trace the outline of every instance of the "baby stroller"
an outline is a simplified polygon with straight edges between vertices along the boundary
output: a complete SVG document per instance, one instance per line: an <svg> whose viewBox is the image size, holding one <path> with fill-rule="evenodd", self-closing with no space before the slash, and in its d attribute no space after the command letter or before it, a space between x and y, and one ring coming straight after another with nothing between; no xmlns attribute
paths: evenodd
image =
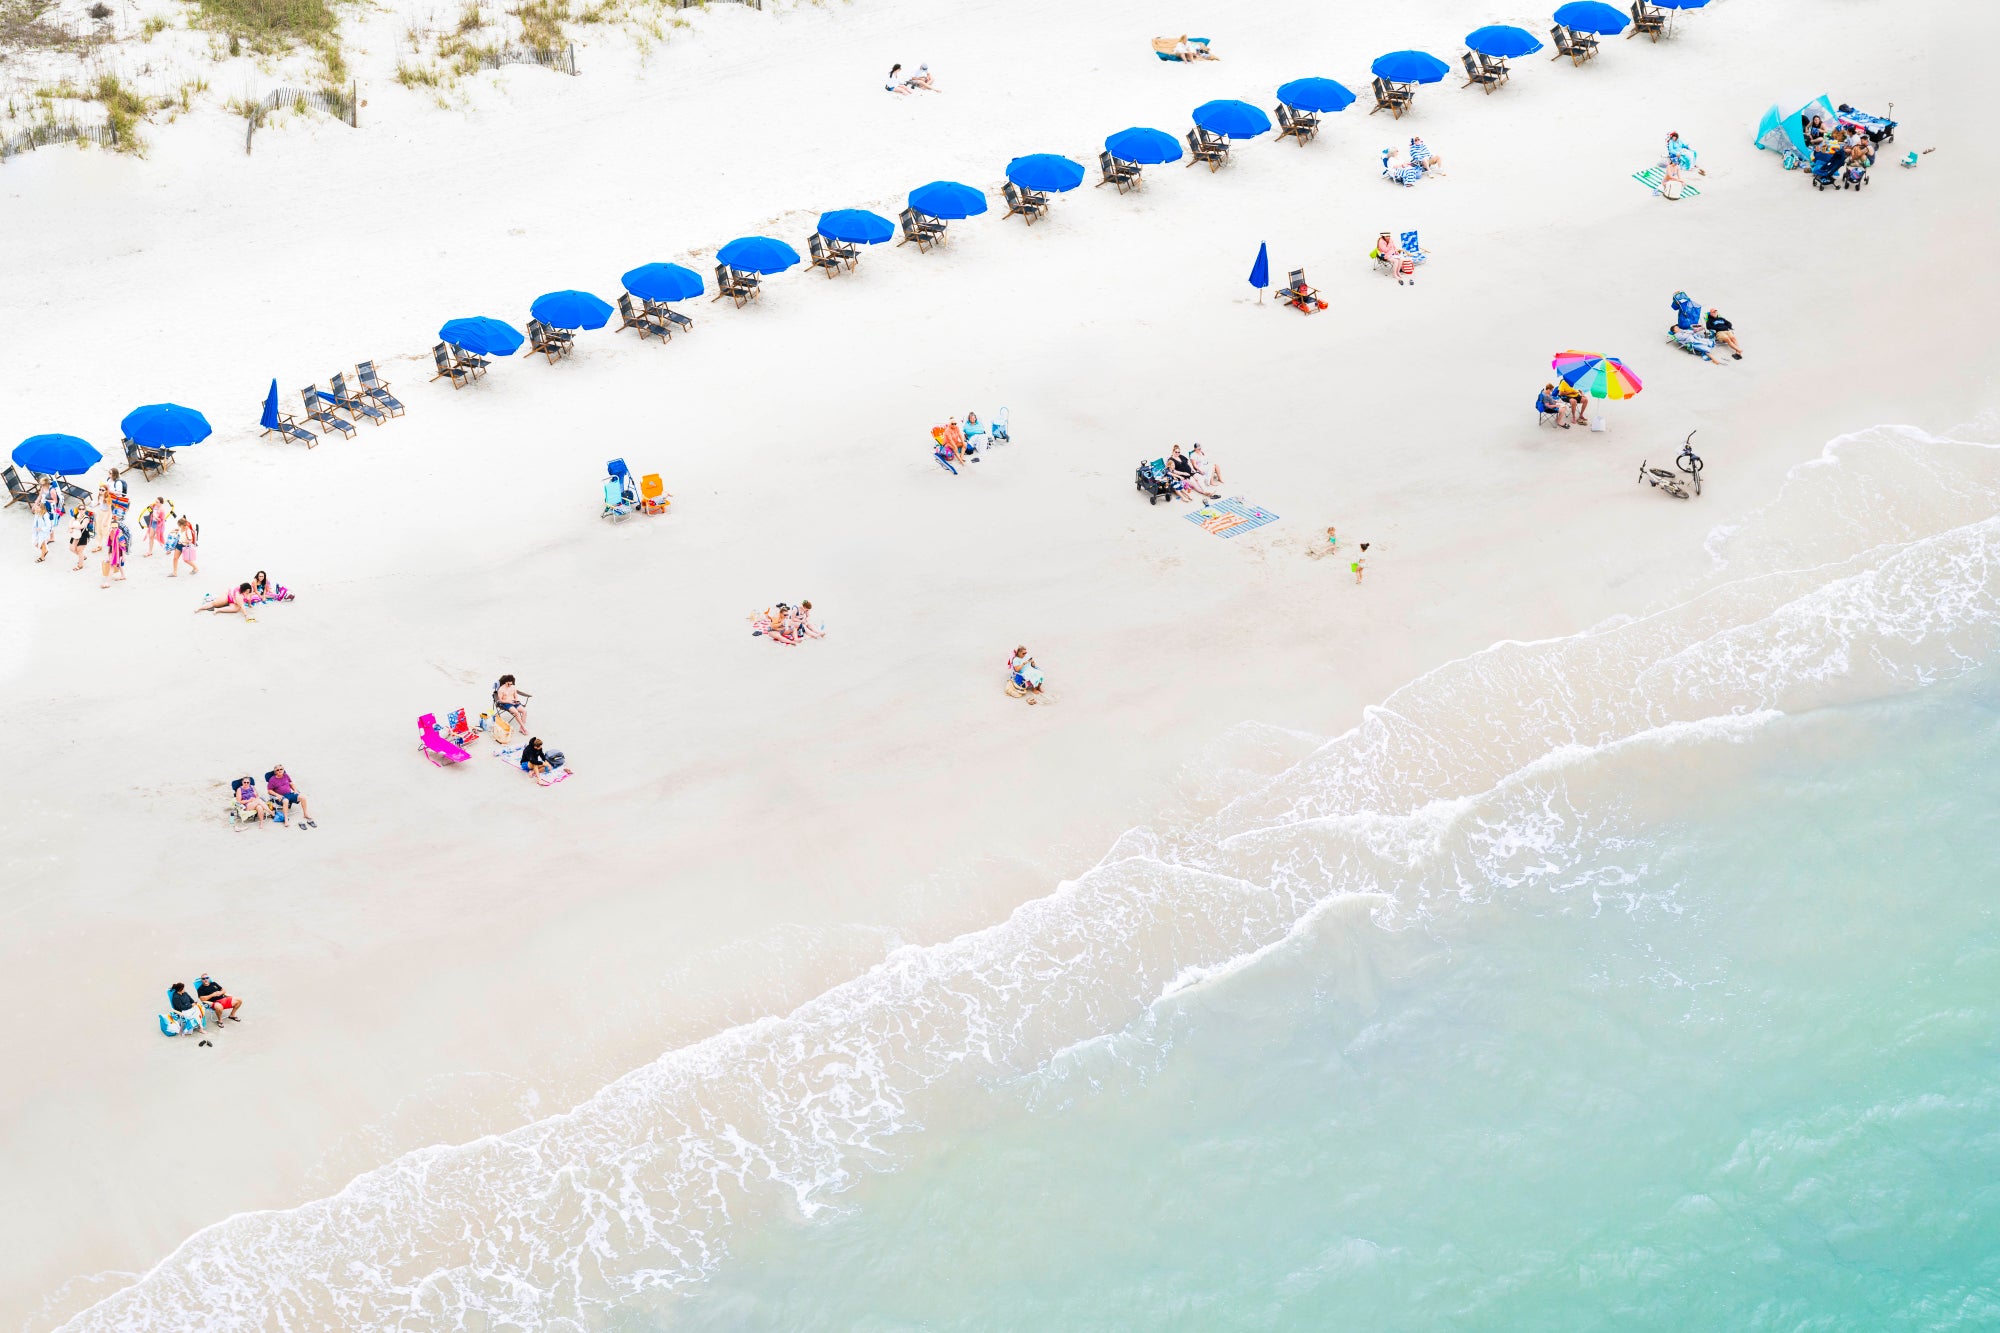
<svg viewBox="0 0 2000 1333"><path fill-rule="evenodd" d="M1838 188L1859 190L1867 183L1869 175L1869 166L1865 163L1851 162L1839 171L1838 180Z"/></svg>
<svg viewBox="0 0 2000 1333"><path fill-rule="evenodd" d="M1812 184L1816 190L1823 190L1830 187L1837 187L1841 182L1843 158L1840 154L1827 152L1815 152L1810 166Z"/></svg>
<svg viewBox="0 0 2000 1333"><path fill-rule="evenodd" d="M1163 458L1149 462L1142 461L1137 467L1135 473L1135 487L1141 493L1146 495L1151 506L1161 498L1172 498L1175 489Z"/></svg>

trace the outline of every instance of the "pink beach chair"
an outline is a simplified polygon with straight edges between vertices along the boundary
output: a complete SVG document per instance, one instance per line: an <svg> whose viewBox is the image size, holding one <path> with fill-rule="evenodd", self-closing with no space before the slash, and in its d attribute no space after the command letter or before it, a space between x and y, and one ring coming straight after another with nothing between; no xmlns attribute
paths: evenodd
<svg viewBox="0 0 2000 1333"><path fill-rule="evenodd" d="M435 765L441 767L449 763L465 762L470 756L466 750L441 736L437 728L437 720L434 714L426 714L418 719L420 734L420 753Z"/></svg>

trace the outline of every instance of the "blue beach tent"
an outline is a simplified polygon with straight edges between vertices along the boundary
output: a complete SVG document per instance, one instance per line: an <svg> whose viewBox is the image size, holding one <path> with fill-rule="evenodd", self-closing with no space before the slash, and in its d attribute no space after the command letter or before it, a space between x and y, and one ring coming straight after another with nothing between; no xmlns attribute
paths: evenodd
<svg viewBox="0 0 2000 1333"><path fill-rule="evenodd" d="M1783 154L1789 150L1804 158L1811 156L1804 139L1803 127L1813 115L1820 115L1829 131L1838 123L1838 117L1828 97L1821 95L1788 114L1781 111L1782 104L1773 104L1764 114L1753 141L1759 147Z"/></svg>

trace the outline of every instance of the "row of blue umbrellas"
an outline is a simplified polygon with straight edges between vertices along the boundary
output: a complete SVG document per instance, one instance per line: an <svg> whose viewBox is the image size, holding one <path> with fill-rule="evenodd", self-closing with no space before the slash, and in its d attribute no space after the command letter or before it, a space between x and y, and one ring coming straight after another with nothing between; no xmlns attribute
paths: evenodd
<svg viewBox="0 0 2000 1333"><path fill-rule="evenodd" d="M213 430L201 412L170 402L136 408L121 421L123 437L149 449L171 449L191 446L209 437ZM32 436L13 449L10 457L15 465L43 475L81 475L102 461L102 454L88 442L76 436L52 433Z"/></svg>

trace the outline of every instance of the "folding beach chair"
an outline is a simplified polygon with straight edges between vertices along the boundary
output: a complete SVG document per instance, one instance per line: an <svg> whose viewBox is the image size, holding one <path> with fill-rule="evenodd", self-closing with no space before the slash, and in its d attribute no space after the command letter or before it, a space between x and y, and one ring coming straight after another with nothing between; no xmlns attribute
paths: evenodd
<svg viewBox="0 0 2000 1333"><path fill-rule="evenodd" d="M470 756L466 750L439 734L437 720L434 714L425 714L418 719L420 734L418 752L438 767L466 761Z"/></svg>
<svg viewBox="0 0 2000 1333"><path fill-rule="evenodd" d="M1462 56L1463 67L1468 77L1464 86L1481 85L1483 93L1489 94L1502 81L1500 75L1487 68L1475 59L1474 54L1468 50Z"/></svg>
<svg viewBox="0 0 2000 1333"><path fill-rule="evenodd" d="M1373 78L1372 85L1376 103L1370 112L1370 116L1382 110L1390 110L1394 118L1398 119L1411 105L1413 93L1407 86L1388 82L1378 76Z"/></svg>
<svg viewBox="0 0 2000 1333"><path fill-rule="evenodd" d="M756 287L748 280L748 275L740 274L727 264L717 264L714 269L718 294L711 298L711 302L727 297L733 299L736 307L740 308L756 295Z"/></svg>
<svg viewBox="0 0 2000 1333"><path fill-rule="evenodd" d="M305 421L319 427L321 435L327 435L337 429L345 439L355 435L355 427L349 422L341 420L331 409L334 401L314 384L301 390Z"/></svg>
<svg viewBox="0 0 2000 1333"><path fill-rule="evenodd" d="M673 311L667 303L649 303L646 308L669 336L677 329L683 332L691 331L695 322L686 315Z"/></svg>
<svg viewBox="0 0 2000 1333"><path fill-rule="evenodd" d="M1566 57L1571 59L1573 66L1579 66L1594 55L1594 44L1586 44L1575 37L1567 28L1559 24L1551 27L1551 36L1558 53L1551 60L1557 60Z"/></svg>
<svg viewBox="0 0 2000 1333"><path fill-rule="evenodd" d="M1136 165L1123 163L1115 159L1109 151L1100 151L1099 156L1101 179L1096 185L1113 184L1121 194L1132 188L1137 188L1140 181L1140 170Z"/></svg>
<svg viewBox="0 0 2000 1333"><path fill-rule="evenodd" d="M1643 33L1649 35L1656 44L1666 27L1666 15L1661 11L1652 9L1644 0L1634 0L1629 9L1633 24L1626 35L1627 39Z"/></svg>
<svg viewBox="0 0 2000 1333"><path fill-rule="evenodd" d="M1213 174L1228 158L1229 147L1226 140L1211 134L1195 126L1187 132L1186 141L1190 150L1190 158L1186 165L1190 167L1199 162L1207 162Z"/></svg>
<svg viewBox="0 0 2000 1333"><path fill-rule="evenodd" d="M332 399L338 408L347 412L352 420L358 420L365 417L378 426L386 420L384 414L361 395L350 391L346 384L344 374L336 373L330 381Z"/></svg>
<svg viewBox="0 0 2000 1333"><path fill-rule="evenodd" d="M640 496L639 507L641 512L650 515L657 515L666 513L672 501L665 495L663 482L659 474L646 474L640 481Z"/></svg>
<svg viewBox="0 0 2000 1333"><path fill-rule="evenodd" d="M818 233L813 233L808 237L809 260L811 267L823 270L830 281L841 269L841 260L827 250L826 244Z"/></svg>
<svg viewBox="0 0 2000 1333"><path fill-rule="evenodd" d="M1041 198L1029 192L1024 192L1012 182L1006 182L1002 188L1003 199L1007 206L1009 216L1022 215L1029 226L1046 211L1046 202L1033 202Z"/></svg>
<svg viewBox="0 0 2000 1333"><path fill-rule="evenodd" d="M168 466L168 459L157 451L149 450L126 438L122 443L128 468L137 469L149 480L158 476Z"/></svg>
<svg viewBox="0 0 2000 1333"><path fill-rule="evenodd" d="M363 361L357 365L357 377L361 385L361 392L391 417L403 415L405 407L388 392L389 385L380 379L372 361Z"/></svg>
<svg viewBox="0 0 2000 1333"><path fill-rule="evenodd" d="M38 487L23 481L15 467L7 466L0 470L0 479L5 481L10 497L5 507L10 507L16 503L32 503L38 492Z"/></svg>
<svg viewBox="0 0 2000 1333"><path fill-rule="evenodd" d="M1290 271L1287 285L1279 290L1278 295L1280 301L1303 313L1308 314L1328 308L1315 289L1306 283L1304 269Z"/></svg>
<svg viewBox="0 0 2000 1333"><path fill-rule="evenodd" d="M455 390L471 382L471 372L451 358L446 344L442 343L434 345L433 352L437 373L431 377L433 381L438 378L449 378Z"/></svg>
<svg viewBox="0 0 2000 1333"><path fill-rule="evenodd" d="M526 331L531 351L543 354L548 362L554 364L563 354L563 344L557 339L553 337L547 326L538 320L530 319L526 325Z"/></svg>
<svg viewBox="0 0 2000 1333"><path fill-rule="evenodd" d="M646 324L634 304L634 300L630 293L622 293L618 299L617 308L621 323L614 332L621 332L628 328L638 329L643 339L646 335Z"/></svg>

